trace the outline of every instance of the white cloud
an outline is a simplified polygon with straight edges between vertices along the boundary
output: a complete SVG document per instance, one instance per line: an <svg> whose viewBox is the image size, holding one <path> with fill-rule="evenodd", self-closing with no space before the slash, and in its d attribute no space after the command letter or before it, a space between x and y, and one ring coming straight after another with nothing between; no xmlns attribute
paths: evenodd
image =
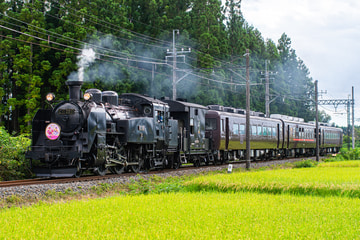
<svg viewBox="0 0 360 240"><path fill-rule="evenodd" d="M280 38L281 34L285 32L292 40L292 46L296 51L297 55L303 60L309 69L312 77L319 80L319 89L328 91L329 96L336 99L347 99L353 85L355 88L355 101L360 92L360 75L358 71L360 63L360 1L356 0L334 1L336 0L307 0L299 1L277 0L242 0L242 11L246 20L255 27L259 29L265 39L270 37L275 43ZM346 116L331 114L332 118L337 124L346 125ZM332 106L327 106L326 109L334 110ZM358 111L355 111L355 116Z"/></svg>

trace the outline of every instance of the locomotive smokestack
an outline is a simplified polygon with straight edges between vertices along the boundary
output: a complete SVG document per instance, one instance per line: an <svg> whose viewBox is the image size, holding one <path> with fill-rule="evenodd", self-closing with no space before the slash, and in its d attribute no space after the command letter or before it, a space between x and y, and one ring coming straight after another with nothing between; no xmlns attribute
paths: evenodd
<svg viewBox="0 0 360 240"><path fill-rule="evenodd" d="M72 101L79 101L81 96L81 87L83 83L83 81L71 81L69 80L65 82L68 86L69 88L69 100Z"/></svg>

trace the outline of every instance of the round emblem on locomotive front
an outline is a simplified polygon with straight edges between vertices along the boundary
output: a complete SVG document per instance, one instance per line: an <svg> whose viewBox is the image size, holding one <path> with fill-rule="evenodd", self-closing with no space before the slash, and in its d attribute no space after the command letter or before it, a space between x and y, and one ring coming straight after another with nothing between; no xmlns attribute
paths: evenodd
<svg viewBox="0 0 360 240"><path fill-rule="evenodd" d="M58 124L54 123L49 123L51 124L48 124L45 130L45 134L48 139L50 140L54 140L58 139L59 135L60 137L61 128Z"/></svg>

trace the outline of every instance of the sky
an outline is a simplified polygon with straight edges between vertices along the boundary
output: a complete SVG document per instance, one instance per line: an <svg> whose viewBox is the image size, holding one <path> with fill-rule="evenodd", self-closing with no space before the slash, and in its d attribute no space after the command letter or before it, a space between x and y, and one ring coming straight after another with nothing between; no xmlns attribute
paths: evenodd
<svg viewBox="0 0 360 240"><path fill-rule="evenodd" d="M352 90L354 86L355 110L355 125L360 125L360 106L359 102L360 90L360 0L345 0L341 1L331 0L304 0L300 1L278 0L242 0L241 5L242 12L245 19L248 23L256 28L261 32L264 39L272 39L276 44L282 33L286 33L292 42L291 46L296 52L297 56L303 60L305 64L309 69L311 77L319 82L318 87L319 92L326 92L326 94L319 95L319 100L340 99L346 99L351 98ZM335 112L335 107L331 105L319 106L319 110L324 110L332 117L331 121L340 126L347 126L347 120L346 109L344 105L339 105Z"/></svg>

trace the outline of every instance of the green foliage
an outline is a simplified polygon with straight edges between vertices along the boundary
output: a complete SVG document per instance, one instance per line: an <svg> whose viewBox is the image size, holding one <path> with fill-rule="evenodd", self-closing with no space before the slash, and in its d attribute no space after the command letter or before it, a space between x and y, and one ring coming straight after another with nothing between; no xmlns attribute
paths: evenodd
<svg viewBox="0 0 360 240"><path fill-rule="evenodd" d="M319 164L317 168L258 171L227 174L208 174L204 176L196 176L186 180L186 186L199 186L194 191L169 193L151 194L155 183L162 184L168 181L155 176L148 179L139 179L139 185L147 194L114 195L107 197L64 202L60 201L49 203L42 200L30 207L1 209L0 214L0 223L2 227L0 238L25 239L80 239L84 238L109 239L119 238L126 239L283 239L357 239L359 235L358 223L360 219L359 167L347 160L342 167L334 163ZM12 195L5 200L8 205L21 203L23 199ZM49 191L48 196L58 197L55 191ZM168 183L177 183L179 178L171 178ZM100 187L109 191L112 187L106 184Z"/></svg>
<svg viewBox="0 0 360 240"><path fill-rule="evenodd" d="M5 125L9 132L30 132L32 119L37 109L41 107L45 95L49 92L55 92L58 100L66 99L68 92L64 83L71 76L76 78L79 49L92 46L100 46L96 51L99 55L95 63L86 70L84 88L94 87L103 90L113 90L119 93L132 92L147 94L158 98L172 95L172 66L150 63L163 61L166 55L166 49L171 49L173 29L179 29L180 35L176 35L176 48L192 48L192 52L186 54L185 62L178 60L177 69L192 70L193 74L186 77L178 83L178 96L203 105L218 104L240 108L245 108L245 87L243 87L245 72L245 50L250 48L251 81L258 85L251 86L251 110L264 112L264 87L261 74L265 69L265 60L269 60L267 66L269 71L278 73L273 77L277 84L271 87L270 94L277 97L270 107L271 112L302 117L307 121L314 119L314 110L311 104L313 96L313 81L309 75L309 70L292 47L290 37L284 33L277 42L268 39L264 40L259 30L247 23L241 11L241 0L229 0L223 6L219 0L187 0L145 1L100 0L90 1L81 0L56 2L38 1L5 1L1 6L0 18L6 28L1 29L3 37L0 41L0 97L3 103L0 107L1 125ZM328 117L323 111L319 118L328 122ZM183 71L177 71L177 78L184 76Z"/></svg>
<svg viewBox="0 0 360 240"><path fill-rule="evenodd" d="M98 195L99 195L103 194L107 192L111 189L112 189L113 185L106 183L101 183L97 185L92 187L92 191L96 193Z"/></svg>
<svg viewBox="0 0 360 240"><path fill-rule="evenodd" d="M323 159L324 162L344 161L355 160L360 160L360 148L350 149L352 150L347 150L346 148L342 148L340 152L340 153L335 156L331 158Z"/></svg>
<svg viewBox="0 0 360 240"><path fill-rule="evenodd" d="M323 167L315 167L303 169L296 168L292 169L282 169L263 171L235 173L231 174L213 175L201 176L193 179L185 183L187 190L193 192L224 192L228 193L239 192L249 192L279 194L306 195L326 197L329 196L336 196L355 198L360 198L360 178L358 172L360 166L348 161L347 164L339 165L335 164L332 168L327 165Z"/></svg>
<svg viewBox="0 0 360 240"><path fill-rule="evenodd" d="M311 159L306 159L308 160L305 160L297 162L294 163L295 168L305 168L316 167L318 165L318 161L317 163L316 161Z"/></svg>
<svg viewBox="0 0 360 240"><path fill-rule="evenodd" d="M164 179L155 175L149 178L150 179L145 179L138 175L138 179L136 180L132 179L130 183L127 186L128 189L130 194L157 194L161 193L178 192L182 190L183 188L182 184L182 180L179 178L170 178Z"/></svg>
<svg viewBox="0 0 360 240"><path fill-rule="evenodd" d="M25 160L25 152L27 148L30 144L30 139L25 135L16 136L12 136L5 131L4 127L0 127L0 180L4 181L5 180L11 180L24 178L30 176L29 162Z"/></svg>

